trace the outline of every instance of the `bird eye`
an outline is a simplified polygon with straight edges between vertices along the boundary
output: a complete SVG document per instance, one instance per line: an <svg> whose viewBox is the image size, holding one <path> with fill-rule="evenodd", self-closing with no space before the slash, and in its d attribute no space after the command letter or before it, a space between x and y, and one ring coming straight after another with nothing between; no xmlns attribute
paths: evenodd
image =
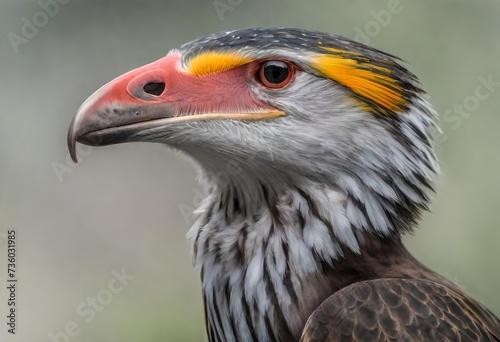
<svg viewBox="0 0 500 342"><path fill-rule="evenodd" d="M294 73L294 68L285 62L281 61L265 61L260 67L258 71L258 78L261 83L265 86L269 88L282 88L286 86L290 81Z"/></svg>

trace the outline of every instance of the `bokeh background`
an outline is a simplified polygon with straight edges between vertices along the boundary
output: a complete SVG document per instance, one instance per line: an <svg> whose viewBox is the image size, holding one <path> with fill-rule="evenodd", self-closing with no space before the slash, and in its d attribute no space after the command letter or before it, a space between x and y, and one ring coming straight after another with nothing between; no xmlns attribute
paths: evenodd
<svg viewBox="0 0 500 342"><path fill-rule="evenodd" d="M192 268L189 241L184 237L193 221L190 211L198 204L202 192L191 164L160 145L138 143L92 149L80 147L80 164L75 165L69 159L66 147L67 128L78 107L90 93L116 76L161 57L169 50L187 41L216 31L259 26L290 26L338 33L402 57L422 80L431 101L442 115L441 125L444 132L438 148L443 174L438 183L432 214L426 214L417 235L406 237L406 244L419 259L455 282L500 316L500 134L500 37L500 1L334 1L330 0L306 1L229 0L137 1L59 0L59 7L41 7L50 0L0 0L0 235L15 227L18 235L18 329L15 337L6 336L5 235L0 236L0 341L205 341L199 276ZM105 295L114 270L136 277L110 299ZM99 295L110 303L96 311L93 320L76 312L88 299ZM67 339L60 334L72 321L77 325L75 336ZM478 86L490 78L495 84L481 90L488 98L479 99L476 94ZM39 25L37 32L27 31L29 38L22 36L26 20Z"/></svg>

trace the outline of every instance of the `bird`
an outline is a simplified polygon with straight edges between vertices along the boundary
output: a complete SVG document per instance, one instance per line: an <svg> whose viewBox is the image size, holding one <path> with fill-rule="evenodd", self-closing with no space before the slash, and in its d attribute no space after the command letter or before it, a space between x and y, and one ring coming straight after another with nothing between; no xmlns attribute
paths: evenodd
<svg viewBox="0 0 500 342"><path fill-rule="evenodd" d="M246 28L212 34L181 45L156 61L128 72L104 85L83 102L70 124L67 141L71 157L77 162L76 143L99 146L129 142L151 142L163 144L187 157L195 166L207 196L197 211L198 217L188 234L193 242L193 264L200 273L208 341L500 341L500 321L492 312L453 283L416 260L402 242L403 237L417 228L422 213L428 209L435 190L433 184L440 171L434 150L439 132L438 115L429 102L419 80L398 57L338 35L295 28Z"/></svg>

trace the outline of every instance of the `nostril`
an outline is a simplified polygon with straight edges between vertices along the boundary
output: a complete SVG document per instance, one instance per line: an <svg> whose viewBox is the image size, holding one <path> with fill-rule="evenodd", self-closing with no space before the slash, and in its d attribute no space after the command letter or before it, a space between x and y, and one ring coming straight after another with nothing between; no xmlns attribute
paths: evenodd
<svg viewBox="0 0 500 342"><path fill-rule="evenodd" d="M165 88L165 83L163 82L152 82L145 84L143 87L143 91L148 94L156 96L158 96L162 94Z"/></svg>

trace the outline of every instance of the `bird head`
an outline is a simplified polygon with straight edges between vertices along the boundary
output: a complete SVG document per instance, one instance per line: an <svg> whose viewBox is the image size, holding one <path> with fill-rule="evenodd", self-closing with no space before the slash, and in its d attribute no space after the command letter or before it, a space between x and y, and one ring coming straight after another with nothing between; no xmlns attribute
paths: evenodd
<svg viewBox="0 0 500 342"><path fill-rule="evenodd" d="M76 161L75 144L104 145L136 141L162 143L184 152L199 164L204 180L220 193L229 193L250 210L252 205L280 196L280 189L307 188L318 194L325 188L333 189L340 194L339 201L346 223L352 227L385 235L410 229L428 200L426 193L437 167L431 143L431 132L434 125L434 112L424 99L417 79L393 56L339 36L296 29L263 28L239 30L214 34L183 45L157 61L126 73L100 88L83 103L71 124L68 135L68 145L72 158ZM333 196L326 194L325 201Z"/></svg>

